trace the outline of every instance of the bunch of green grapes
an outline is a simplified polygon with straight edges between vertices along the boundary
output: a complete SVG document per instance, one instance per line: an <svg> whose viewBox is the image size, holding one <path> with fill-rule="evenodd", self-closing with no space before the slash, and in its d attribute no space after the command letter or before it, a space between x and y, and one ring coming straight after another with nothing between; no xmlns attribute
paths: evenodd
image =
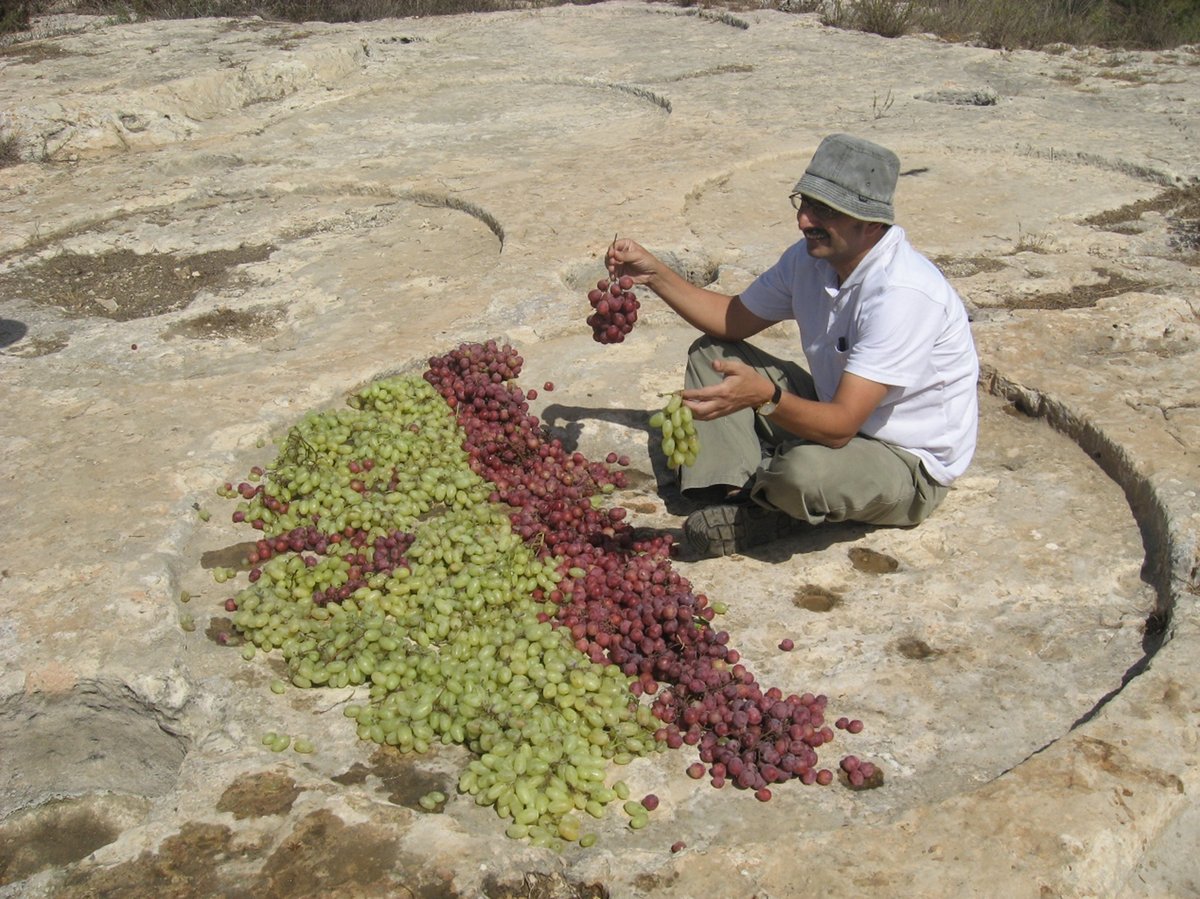
<svg viewBox="0 0 1200 899"><path fill-rule="evenodd" d="M677 469L682 465L693 466L699 451L699 444L693 421L691 409L682 403L681 394L677 392L672 394L666 406L661 410L653 414L649 420L650 426L661 430L663 436L661 446L670 468Z"/></svg>

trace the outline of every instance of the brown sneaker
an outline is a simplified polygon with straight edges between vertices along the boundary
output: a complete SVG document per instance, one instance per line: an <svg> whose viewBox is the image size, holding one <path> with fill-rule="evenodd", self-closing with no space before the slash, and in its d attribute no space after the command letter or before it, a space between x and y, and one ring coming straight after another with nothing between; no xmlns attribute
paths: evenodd
<svg viewBox="0 0 1200 899"><path fill-rule="evenodd" d="M713 557L726 555L769 543L794 531L799 522L785 513L764 508L753 503L717 505L698 510L687 517L684 524L684 536L689 546L700 555Z"/></svg>

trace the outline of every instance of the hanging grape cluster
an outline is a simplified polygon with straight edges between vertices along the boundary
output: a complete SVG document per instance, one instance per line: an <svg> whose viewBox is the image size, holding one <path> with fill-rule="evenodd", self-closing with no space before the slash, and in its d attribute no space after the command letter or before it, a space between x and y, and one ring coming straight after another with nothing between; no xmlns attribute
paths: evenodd
<svg viewBox="0 0 1200 899"><path fill-rule="evenodd" d="M594 341L604 344L622 343L637 321L640 304L632 289L634 282L628 275L615 280L601 279L588 294L588 300L594 311L587 319L587 324L592 328Z"/></svg>

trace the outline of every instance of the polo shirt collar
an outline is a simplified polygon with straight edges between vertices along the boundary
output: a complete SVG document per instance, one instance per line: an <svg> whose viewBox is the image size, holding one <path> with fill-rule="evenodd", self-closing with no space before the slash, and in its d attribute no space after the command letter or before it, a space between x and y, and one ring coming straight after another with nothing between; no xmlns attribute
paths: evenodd
<svg viewBox="0 0 1200 899"><path fill-rule="evenodd" d="M893 224L884 234L884 235L859 263L849 277L840 286L839 290L845 290L858 284L865 278L867 273L884 255L889 254L904 238L904 230L898 225ZM836 273L833 281L836 285Z"/></svg>

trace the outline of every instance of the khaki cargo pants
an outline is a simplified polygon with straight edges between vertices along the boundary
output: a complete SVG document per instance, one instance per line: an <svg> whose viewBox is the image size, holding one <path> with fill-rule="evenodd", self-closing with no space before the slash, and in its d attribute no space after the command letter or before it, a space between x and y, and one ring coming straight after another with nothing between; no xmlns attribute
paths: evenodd
<svg viewBox="0 0 1200 899"><path fill-rule="evenodd" d="M799 439L747 409L713 421L695 423L701 449L694 466L681 468L681 487L687 496L718 486L749 487L753 501L812 524L849 520L890 526L911 526L920 523L943 501L949 489L930 478L915 455L878 440L858 435L842 448L834 449ZM690 347L684 386L692 388L719 383L722 376L711 368L714 359L741 359L787 391L813 400L817 399L811 376L799 365L770 355L745 342L725 342L703 336Z"/></svg>

